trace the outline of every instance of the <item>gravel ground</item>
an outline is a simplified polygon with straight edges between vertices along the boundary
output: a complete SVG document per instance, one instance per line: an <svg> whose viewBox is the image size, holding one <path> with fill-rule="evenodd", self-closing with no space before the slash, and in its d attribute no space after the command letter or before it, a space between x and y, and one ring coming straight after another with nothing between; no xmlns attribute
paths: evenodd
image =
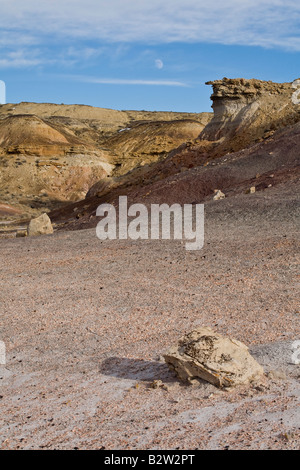
<svg viewBox="0 0 300 470"><path fill-rule="evenodd" d="M205 245L200 251L186 251L182 241L99 241L94 229L70 232L59 232L43 237L4 239L0 241L1 263L1 283L0 340L5 342L7 351L6 366L0 366L0 449L297 449L299 445L299 366L292 362L293 341L300 339L297 295L299 291L299 233L297 229L299 214L294 187L283 186L269 189L253 195L242 195L206 204ZM246 343L255 357L265 368L266 376L261 385L224 391L204 382L188 385L180 383L161 358L166 349L183 334L198 326L207 326Z"/></svg>

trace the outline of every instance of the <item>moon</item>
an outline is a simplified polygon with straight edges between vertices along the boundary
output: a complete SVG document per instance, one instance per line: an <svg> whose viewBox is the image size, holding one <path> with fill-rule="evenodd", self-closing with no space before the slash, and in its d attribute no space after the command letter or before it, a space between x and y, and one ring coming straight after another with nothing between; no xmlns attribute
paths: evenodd
<svg viewBox="0 0 300 470"><path fill-rule="evenodd" d="M162 69L164 66L163 61L160 59L156 59L155 61L155 65L157 69Z"/></svg>

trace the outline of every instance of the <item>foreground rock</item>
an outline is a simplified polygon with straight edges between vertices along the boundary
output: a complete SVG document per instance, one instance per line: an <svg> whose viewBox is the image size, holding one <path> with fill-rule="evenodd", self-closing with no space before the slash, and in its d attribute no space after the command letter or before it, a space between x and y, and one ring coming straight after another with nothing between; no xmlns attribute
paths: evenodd
<svg viewBox="0 0 300 470"><path fill-rule="evenodd" d="M187 381L197 378L207 381L218 387L229 387L254 382L258 382L263 378L264 371L261 365L260 366L250 354L246 345L234 339L224 337L209 328L204 327L192 331L179 339L178 343L170 348L170 350L164 355L164 359L171 369L175 371L180 379Z"/></svg>
<svg viewBox="0 0 300 470"><path fill-rule="evenodd" d="M53 227L49 216L45 213L40 216L36 218L31 220L28 226L28 236L34 236L53 233Z"/></svg>

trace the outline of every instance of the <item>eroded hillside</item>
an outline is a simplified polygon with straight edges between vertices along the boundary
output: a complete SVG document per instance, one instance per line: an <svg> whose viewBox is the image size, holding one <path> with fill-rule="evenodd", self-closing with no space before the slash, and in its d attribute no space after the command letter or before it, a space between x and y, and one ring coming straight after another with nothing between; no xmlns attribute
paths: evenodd
<svg viewBox="0 0 300 470"><path fill-rule="evenodd" d="M47 105L22 103L16 106L7 105L1 108L0 132L2 144L2 204L0 208L5 219L18 220L25 207L29 209L26 214L32 216L34 211L39 213L46 208L57 229L75 229L95 226L97 222L95 215L96 208L102 202L112 202L117 205L119 195L127 195L131 201L179 203L203 202L212 198L216 190L222 190L227 197L252 190L261 191L278 184L296 184L299 171L300 122L299 81L279 84L252 79L224 79L207 83L213 87L212 99L214 114L155 113L105 110L83 106ZM24 129L23 138L19 138L20 129ZM27 199L19 197L22 192L27 194ZM27 181L27 187L22 187L22 181ZM35 115L23 115L34 111Z"/></svg>
<svg viewBox="0 0 300 470"><path fill-rule="evenodd" d="M176 148L185 142L196 138L211 118L211 113L190 114L181 113L134 111L119 111L80 105L65 105L30 103L0 105L0 217L5 220L19 218L20 214L26 217L32 217L44 211L48 211L70 202L83 199L91 187L96 183L108 177L119 177L135 168L144 166L165 158L171 149Z"/></svg>
<svg viewBox="0 0 300 470"><path fill-rule="evenodd" d="M95 184L89 191L85 200L73 207L73 213L66 214L64 210L55 211L50 216L63 228L80 228L95 226L97 222L95 212L98 205L103 202L110 202L117 204L119 195L128 195L131 202L158 203L187 203L204 202L212 198L216 190L222 190L227 197L251 191L266 191L275 185L296 184L299 178L300 119L300 106L295 98L298 82L279 84L255 80L233 79L224 79L216 82L209 82L213 87L213 101L214 117L200 133L196 140L187 142L171 152L164 160L151 165L135 169L122 177L111 180L105 179Z"/></svg>

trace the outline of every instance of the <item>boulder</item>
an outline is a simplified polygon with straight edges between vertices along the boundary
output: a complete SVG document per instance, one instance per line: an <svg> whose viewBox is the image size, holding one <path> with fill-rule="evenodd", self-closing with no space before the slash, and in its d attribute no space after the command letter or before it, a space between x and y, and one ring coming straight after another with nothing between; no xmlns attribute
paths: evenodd
<svg viewBox="0 0 300 470"><path fill-rule="evenodd" d="M202 379L218 387L230 387L245 384L260 382L264 374L263 368L250 354L247 346L240 341L223 336L215 332L211 328L203 327L194 330L180 338L177 344L173 345L163 357L171 370L175 370L176 373L181 380L190 382L194 379Z"/></svg>
<svg viewBox="0 0 300 470"><path fill-rule="evenodd" d="M46 213L43 213L42 215L38 217L31 220L28 226L28 236L33 236L45 234L49 234L53 233L53 227L51 221L49 217Z"/></svg>

